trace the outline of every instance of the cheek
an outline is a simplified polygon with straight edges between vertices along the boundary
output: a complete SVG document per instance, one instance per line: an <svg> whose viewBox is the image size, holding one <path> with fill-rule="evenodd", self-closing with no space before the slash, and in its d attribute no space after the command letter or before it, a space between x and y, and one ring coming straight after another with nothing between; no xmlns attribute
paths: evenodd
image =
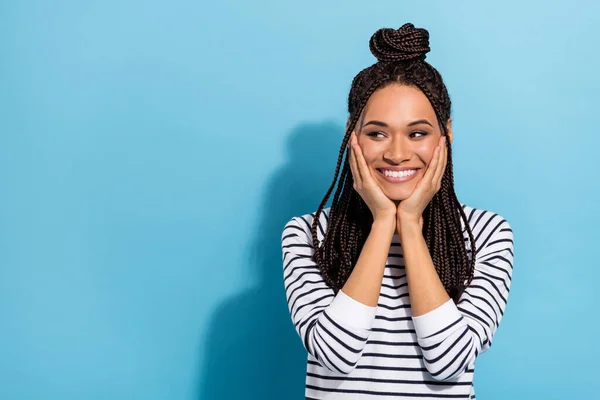
<svg viewBox="0 0 600 400"><path fill-rule="evenodd" d="M376 146L372 146L372 144L364 144L360 146L361 148L362 153L367 165L371 164L377 160L379 155L379 152Z"/></svg>
<svg viewBox="0 0 600 400"><path fill-rule="evenodd" d="M421 160L423 160L427 166L429 165L433 157L435 149L437 145L437 141L428 141L421 144L417 150L416 148L416 152Z"/></svg>

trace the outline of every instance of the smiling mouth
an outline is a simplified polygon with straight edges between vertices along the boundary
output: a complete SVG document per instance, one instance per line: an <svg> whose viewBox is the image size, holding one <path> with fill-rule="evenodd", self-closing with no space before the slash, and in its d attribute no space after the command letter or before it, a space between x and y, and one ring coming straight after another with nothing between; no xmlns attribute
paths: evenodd
<svg viewBox="0 0 600 400"><path fill-rule="evenodd" d="M408 181L414 178L418 174L419 168L415 169L410 169L399 171L392 170L386 169L377 169L377 171L382 178L387 181L393 183L399 183Z"/></svg>

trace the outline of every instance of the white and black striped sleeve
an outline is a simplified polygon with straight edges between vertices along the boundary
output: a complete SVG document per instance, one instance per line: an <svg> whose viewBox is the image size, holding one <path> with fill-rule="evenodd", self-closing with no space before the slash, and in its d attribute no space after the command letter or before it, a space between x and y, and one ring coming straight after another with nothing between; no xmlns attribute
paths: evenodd
<svg viewBox="0 0 600 400"><path fill-rule="evenodd" d="M310 230L311 218L297 217L287 223L282 234L283 272L287 302L292 321L308 352L324 367L335 373L348 374L354 369L361 355L367 340L375 317L376 307L370 307L355 300L340 291L335 295L333 290L325 283L317 266L312 260L313 250Z"/></svg>
<svg viewBox="0 0 600 400"><path fill-rule="evenodd" d="M482 249L478 249L473 280L465 290L456 305L452 299L428 313L413 318L419 344L422 350L426 367L431 375L438 380L451 380L463 374L475 360L477 356L491 347L492 338L498 327L504 312L512 278L513 260L513 233L507 221L495 214L488 222L487 229L482 230Z"/></svg>

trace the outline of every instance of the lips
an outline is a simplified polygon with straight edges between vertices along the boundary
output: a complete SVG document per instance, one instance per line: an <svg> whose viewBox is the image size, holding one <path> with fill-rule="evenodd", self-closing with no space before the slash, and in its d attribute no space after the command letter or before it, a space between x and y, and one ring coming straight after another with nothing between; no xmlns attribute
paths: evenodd
<svg viewBox="0 0 600 400"><path fill-rule="evenodd" d="M377 168L378 170L385 171L400 171L417 170L421 168L413 167L387 167L385 168Z"/></svg>
<svg viewBox="0 0 600 400"><path fill-rule="evenodd" d="M399 183L406 182L411 180L418 175L420 168L393 168L377 169L378 174L385 180L392 183Z"/></svg>

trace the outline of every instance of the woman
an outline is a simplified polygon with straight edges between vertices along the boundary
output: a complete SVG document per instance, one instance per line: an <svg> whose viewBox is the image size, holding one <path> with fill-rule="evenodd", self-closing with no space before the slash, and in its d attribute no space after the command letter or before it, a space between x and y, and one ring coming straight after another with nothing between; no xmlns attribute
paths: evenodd
<svg viewBox="0 0 600 400"><path fill-rule="evenodd" d="M452 137L451 102L440 74L424 60L429 48L428 31L406 24L397 30L380 28L370 39L370 49L378 61L358 74L353 80L348 101L349 117L332 184L315 213L293 218L284 228L282 239L285 290L291 317L308 353L306 384L306 399L455 398L474 399L473 377L476 357L490 347L506 306L512 276L513 236L509 223L496 213L470 207L459 202L454 191L451 152ZM324 208L336 184L337 188L330 208Z"/></svg>

